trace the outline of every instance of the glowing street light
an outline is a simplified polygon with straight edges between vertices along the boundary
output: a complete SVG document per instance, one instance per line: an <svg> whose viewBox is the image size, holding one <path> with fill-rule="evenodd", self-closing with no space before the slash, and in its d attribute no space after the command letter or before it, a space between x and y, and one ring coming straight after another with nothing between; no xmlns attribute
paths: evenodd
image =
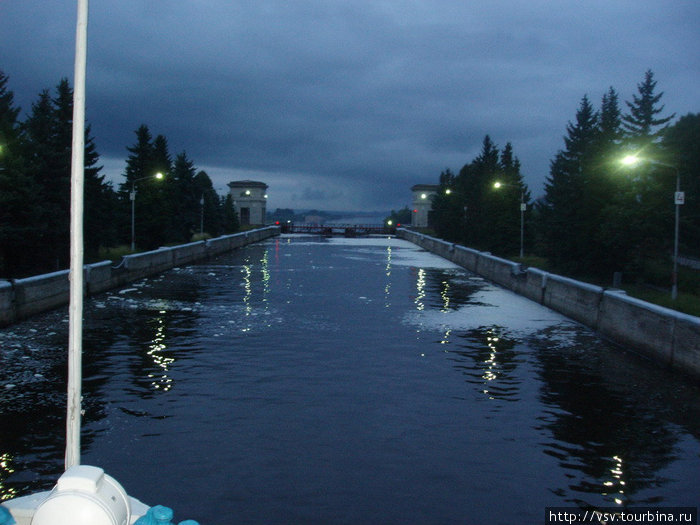
<svg viewBox="0 0 700 525"><path fill-rule="evenodd" d="M671 292L672 300L677 299L677 277L679 234L679 226L680 206L684 204L685 200L685 194L680 189L680 171L678 166L657 161L653 159L642 158L636 155L628 155L621 159L621 164L632 167L642 162L647 162L653 165L666 167L674 169L676 173L676 188L674 196L675 212L674 241L673 267L672 274L672 287Z"/></svg>
<svg viewBox="0 0 700 525"><path fill-rule="evenodd" d="M636 164L640 161L639 157L635 155L627 155L621 159L621 163L624 165L628 166L632 166Z"/></svg>
<svg viewBox="0 0 700 525"><path fill-rule="evenodd" d="M527 208L527 206L524 200L525 191L522 186L517 186L496 181L493 185L494 189L499 189L503 187L520 187L521 192L520 207L520 258L522 259L524 256L524 213Z"/></svg>
<svg viewBox="0 0 700 525"><path fill-rule="evenodd" d="M142 180L154 178L157 179L161 179L164 177L163 173L159 172L156 174L144 177L139 178L132 180L131 190L130 194L131 206L131 252L135 252L135 210L136 188L136 183Z"/></svg>

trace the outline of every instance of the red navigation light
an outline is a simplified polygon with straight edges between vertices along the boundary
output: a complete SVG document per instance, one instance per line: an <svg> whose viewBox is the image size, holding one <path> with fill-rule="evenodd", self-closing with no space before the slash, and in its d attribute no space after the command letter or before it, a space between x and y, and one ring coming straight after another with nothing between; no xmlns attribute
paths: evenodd
<svg viewBox="0 0 700 525"><path fill-rule="evenodd" d="M280 225L280 223L281 222L277 221L276 220L275 225Z"/></svg>
<svg viewBox="0 0 700 525"><path fill-rule="evenodd" d="M419 211L416 209L414 209L413 212L416 213Z"/></svg>
<svg viewBox="0 0 700 525"><path fill-rule="evenodd" d="M397 227L401 227L401 223L399 223L398 222Z"/></svg>

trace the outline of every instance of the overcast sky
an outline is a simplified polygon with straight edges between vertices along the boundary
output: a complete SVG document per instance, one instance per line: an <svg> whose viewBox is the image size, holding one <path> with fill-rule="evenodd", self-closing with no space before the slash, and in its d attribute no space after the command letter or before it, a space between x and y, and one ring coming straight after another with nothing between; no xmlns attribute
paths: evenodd
<svg viewBox="0 0 700 525"><path fill-rule="evenodd" d="M128 146L135 144L135 131L142 123L168 139L172 156L185 150L198 169L205 169L221 194L231 180L252 179L269 184L269 208L345 210L388 210L410 205L410 187L417 183L436 183L442 169L457 171L476 156L487 133L500 148L510 141L534 196L541 195L551 159L563 145L562 136L586 93L597 107L610 85L618 91L624 110L648 68L653 70L668 114L700 113L700 2L696 0L482 0L478 1L360 0L91 0L88 32L87 115L107 177L122 182ZM0 0L0 65L21 108L27 112L41 90L54 87L63 76L73 82L76 1Z"/></svg>

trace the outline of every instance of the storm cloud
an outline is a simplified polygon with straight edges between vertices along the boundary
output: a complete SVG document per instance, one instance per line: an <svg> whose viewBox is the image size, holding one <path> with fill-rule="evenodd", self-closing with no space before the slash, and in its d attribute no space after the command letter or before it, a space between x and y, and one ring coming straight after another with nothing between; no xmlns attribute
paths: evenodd
<svg viewBox="0 0 700 525"><path fill-rule="evenodd" d="M207 170L221 194L230 180L250 178L269 184L270 207L387 210L409 204L412 184L435 183L445 167L456 171L479 152L484 135L489 134L499 146L511 141L533 195L539 195L553 156L561 146L567 122L572 119L584 94L596 104L611 85L629 101L647 69L653 69L669 115L700 111L698 41L700 22L700 4L694 1L634 0L453 2L405 0L305 1L253 1L91 0L90 5L87 96L87 114L107 176L119 183L135 128L142 124L168 138L172 154L185 150L198 168ZM54 87L62 77L72 78L76 3L38 0L0 0L0 67L8 76L18 104L27 112L40 90Z"/></svg>

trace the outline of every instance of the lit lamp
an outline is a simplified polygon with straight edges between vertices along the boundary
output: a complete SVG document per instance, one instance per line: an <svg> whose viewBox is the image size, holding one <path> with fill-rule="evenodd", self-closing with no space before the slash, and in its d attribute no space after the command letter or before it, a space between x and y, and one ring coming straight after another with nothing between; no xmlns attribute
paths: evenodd
<svg viewBox="0 0 700 525"><path fill-rule="evenodd" d="M680 191L680 171L677 166L660 162L652 159L641 158L636 155L628 155L621 159L622 164L629 166L634 166L641 162L648 162L655 165L671 168L675 170L676 174L676 188L674 196L675 212L674 243L671 296L674 301L677 297L677 273L678 257L679 235L679 224L680 206L684 204L685 198L684 192Z"/></svg>
<svg viewBox="0 0 700 525"><path fill-rule="evenodd" d="M524 213L528 207L524 201L524 190L521 186L520 212L520 258L524 258ZM516 187L516 186L496 181L493 186L495 189L499 189L503 187Z"/></svg>
<svg viewBox="0 0 700 525"><path fill-rule="evenodd" d="M134 252L135 250L135 210L136 188L136 183L142 180L154 178L158 179L162 179L164 176L160 171L154 175L139 178L132 180L132 186L130 194L131 206L131 251Z"/></svg>

